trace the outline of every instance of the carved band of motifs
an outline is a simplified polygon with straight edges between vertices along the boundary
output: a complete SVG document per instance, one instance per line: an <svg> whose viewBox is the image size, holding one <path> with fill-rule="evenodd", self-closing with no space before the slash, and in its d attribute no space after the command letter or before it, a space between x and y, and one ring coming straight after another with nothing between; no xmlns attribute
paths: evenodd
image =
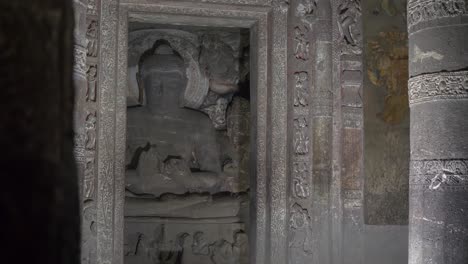
<svg viewBox="0 0 468 264"><path fill-rule="evenodd" d="M458 191L463 191L468 190L468 159L447 159L445 160L412 160L410 163L410 186L415 187L421 187L433 190Z"/></svg>
<svg viewBox="0 0 468 264"><path fill-rule="evenodd" d="M426 74L409 79L409 100L410 104L414 104L427 101L450 99L468 99L468 71L460 71L462 72L444 73L446 72L431 74Z"/></svg>
<svg viewBox="0 0 468 264"><path fill-rule="evenodd" d="M408 7L408 26L410 29L419 23L437 19L454 17L468 15L468 3L464 0L415 0L409 2Z"/></svg>

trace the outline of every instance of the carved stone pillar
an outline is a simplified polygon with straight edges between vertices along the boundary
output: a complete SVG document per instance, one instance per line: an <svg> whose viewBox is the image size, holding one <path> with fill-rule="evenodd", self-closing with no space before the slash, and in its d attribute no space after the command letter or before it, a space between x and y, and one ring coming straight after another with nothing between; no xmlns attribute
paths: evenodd
<svg viewBox="0 0 468 264"><path fill-rule="evenodd" d="M91 263L96 263L96 214L95 201L96 193L95 160L96 140L97 118L96 114L97 94L97 53L98 45L97 4L96 0L74 0L75 24L74 37L75 63L74 71L75 95L74 122L75 145L74 149L77 166L80 185L81 214L82 218L81 222L82 226L81 231L82 236L81 251L81 262L86 264Z"/></svg>
<svg viewBox="0 0 468 264"><path fill-rule="evenodd" d="M408 4L409 58L410 64L409 97L411 113L411 125L410 129L411 151L410 176L409 264L438 263L449 263L453 264L468 263L468 117L468 74L466 70L468 66L468 9L467 2L463 0L440 1L432 0L411 0Z"/></svg>

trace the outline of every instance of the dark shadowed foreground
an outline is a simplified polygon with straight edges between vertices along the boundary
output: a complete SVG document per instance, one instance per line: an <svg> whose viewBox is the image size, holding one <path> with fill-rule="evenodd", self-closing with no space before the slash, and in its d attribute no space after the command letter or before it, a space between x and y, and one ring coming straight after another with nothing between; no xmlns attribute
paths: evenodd
<svg viewBox="0 0 468 264"><path fill-rule="evenodd" d="M2 227L0 233L0 242L2 246L1 263L25 263L70 264L79 262L79 218L78 189L72 153L72 120L73 98L72 75L72 48L73 16L71 1L57 0L36 0L32 1L16 0L0 0L0 92L0 122L1 126L0 143L2 148L1 169L2 187L0 193L0 211Z"/></svg>

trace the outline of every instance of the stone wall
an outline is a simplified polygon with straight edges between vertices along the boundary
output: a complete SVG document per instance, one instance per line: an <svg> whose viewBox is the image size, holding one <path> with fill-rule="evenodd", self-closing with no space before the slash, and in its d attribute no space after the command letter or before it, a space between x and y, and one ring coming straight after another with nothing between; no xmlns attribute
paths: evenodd
<svg viewBox="0 0 468 264"><path fill-rule="evenodd" d="M364 1L364 14L365 54L366 70L364 91L363 95L364 101L365 153L364 151L365 169L365 223L373 225L406 225L408 221L408 190L409 168L409 110L407 81L408 77L408 36L406 32L406 1Z"/></svg>

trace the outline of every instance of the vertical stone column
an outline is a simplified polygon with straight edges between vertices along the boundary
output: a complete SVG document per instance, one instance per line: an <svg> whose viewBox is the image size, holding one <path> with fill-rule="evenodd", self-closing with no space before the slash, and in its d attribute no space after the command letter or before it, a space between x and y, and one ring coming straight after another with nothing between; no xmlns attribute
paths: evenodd
<svg viewBox="0 0 468 264"><path fill-rule="evenodd" d="M290 217L289 226L289 263L330 263L331 251L330 202L332 154L333 106L332 77L332 15L331 4L329 0L297 0L291 2L291 10L289 20L291 45L289 55L288 71L290 88L292 103L290 114L292 133L291 165L292 171L292 176L289 183L290 187L289 210Z"/></svg>
<svg viewBox="0 0 468 264"><path fill-rule="evenodd" d="M98 38L97 0L74 0L75 26L75 41L74 45L75 55L74 80L75 86L74 129L75 139L75 145L74 149L77 166L80 185L80 196L82 217L81 224L82 243L81 244L81 263L96 263L96 234L97 230L96 219L96 183L95 170L97 115L96 117L97 101L97 66Z"/></svg>
<svg viewBox="0 0 468 264"><path fill-rule="evenodd" d="M334 241L342 241L342 252L333 252L333 263L364 263L363 253L363 244L364 240L363 229L364 222L363 215L363 181L364 175L363 166L363 139L364 135L363 122L363 102L362 98L363 78L363 69L362 10L361 1L351 0L333 0L334 18L336 22L334 30L335 51L333 59L335 70L335 107L334 112L337 120L336 129L340 134L336 136L340 142L333 147L340 153L334 155L334 163L337 156L342 159L336 165L341 171L340 177L335 176L332 185L334 189L333 193L336 197L333 204L342 211L336 209L332 216L335 222L333 226ZM342 224L340 228L340 222L334 219L340 219Z"/></svg>
<svg viewBox="0 0 468 264"><path fill-rule="evenodd" d="M411 147L410 180L409 264L444 263L457 264L468 263L468 111L468 27L468 3L463 0L440 1L434 0L411 0L408 4L409 58L410 79L409 84L409 96L411 121L410 132Z"/></svg>

